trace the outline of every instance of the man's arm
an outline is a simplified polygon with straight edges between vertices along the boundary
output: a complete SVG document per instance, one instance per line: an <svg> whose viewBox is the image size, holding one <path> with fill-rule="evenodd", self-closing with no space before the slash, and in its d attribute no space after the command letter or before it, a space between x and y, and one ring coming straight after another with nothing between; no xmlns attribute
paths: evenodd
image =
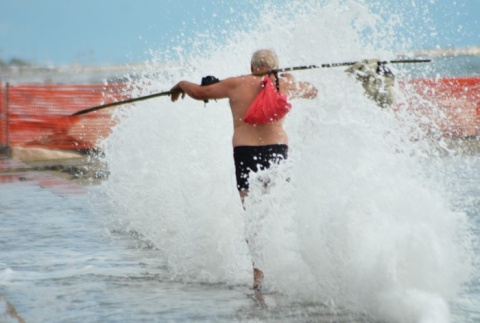
<svg viewBox="0 0 480 323"><path fill-rule="evenodd" d="M229 78L214 84L206 86L202 86L191 82L185 81L181 81L174 86L170 91L172 92L171 97L172 102L175 102L181 95L182 99L187 95L194 99L199 100L217 99L228 98L231 92L230 92L236 85L235 78Z"/></svg>
<svg viewBox="0 0 480 323"><path fill-rule="evenodd" d="M317 97L318 90L311 84L307 82L297 82L293 76L289 73L285 73L280 75L280 76L284 82L281 88L282 92L286 93L290 98L304 98L311 99Z"/></svg>

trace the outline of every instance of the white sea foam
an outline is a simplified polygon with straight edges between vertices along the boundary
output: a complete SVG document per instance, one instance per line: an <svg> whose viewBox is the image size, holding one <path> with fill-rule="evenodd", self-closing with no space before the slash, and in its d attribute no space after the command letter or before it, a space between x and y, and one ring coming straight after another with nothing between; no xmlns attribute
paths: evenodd
<svg viewBox="0 0 480 323"><path fill-rule="evenodd" d="M115 221L151 240L170 268L171 279L193 282L248 284L251 279L251 248L255 262L266 272L265 286L297 299L318 301L367 313L376 318L399 322L448 322L450 318L448 304L469 276L471 257L469 247L468 220L465 214L453 211L444 189L435 179L442 175L427 176L425 157L435 155L424 141L410 142L408 133L417 125L399 123L391 110L382 110L363 96L359 85L339 68L295 72L296 78L311 82L320 90L315 100L296 100L285 125L290 137L290 159L275 170L275 185L266 193L254 184L244 212L236 191L231 143L232 125L226 100L207 104L187 99L174 104L163 98L142 102L122 111L122 119L104 145L111 176L102 186L116 208ZM171 69L164 69L162 53L156 53L143 79L133 82L133 96L166 90L181 78L197 81L209 73L221 78L249 72L249 57L254 50L263 47L276 49L283 66L314 64L380 56L391 57L393 53L385 50L384 34L395 33L395 25L379 25L382 19L371 12L363 1L333 1L291 4L253 18L249 27L232 32L225 42L217 44L202 36L201 51L194 47L182 53L182 64L175 63ZM366 42L363 37L368 34L372 41ZM245 244L246 235L252 243Z"/></svg>

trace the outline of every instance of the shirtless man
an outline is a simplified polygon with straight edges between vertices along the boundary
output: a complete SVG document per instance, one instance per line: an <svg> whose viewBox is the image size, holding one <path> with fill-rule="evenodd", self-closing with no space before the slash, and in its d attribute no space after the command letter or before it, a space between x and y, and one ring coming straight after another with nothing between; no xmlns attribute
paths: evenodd
<svg viewBox="0 0 480 323"><path fill-rule="evenodd" d="M270 50L263 49L255 52L251 59L251 74L228 78L218 83L207 86L203 86L186 81L181 81L171 88L171 99L173 103L181 96L183 98L187 95L196 100L221 99L228 98L233 119L234 132L232 141L233 145L237 184L242 203L248 194L249 183L248 178L250 171L257 172L259 164L264 169L269 167L273 163L277 163L288 157L288 137L283 127L284 117L278 120L260 124L250 124L244 121L244 117L254 101L263 88L265 74L276 85L281 94L286 95L290 98L300 97L305 98L315 98L318 90L310 84L305 82L297 82L292 75L286 73L279 76L267 73L279 67L277 54ZM254 289L259 289L263 276L262 271L254 267Z"/></svg>

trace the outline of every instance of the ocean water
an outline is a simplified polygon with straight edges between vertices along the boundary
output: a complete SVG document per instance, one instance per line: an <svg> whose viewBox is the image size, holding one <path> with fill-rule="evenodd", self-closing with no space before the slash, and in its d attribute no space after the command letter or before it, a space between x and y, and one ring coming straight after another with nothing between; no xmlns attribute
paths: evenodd
<svg viewBox="0 0 480 323"><path fill-rule="evenodd" d="M412 77L438 78L439 77L480 77L480 56L476 55L458 55L456 56L452 56L434 57L428 66L420 66L416 64L405 66L403 72Z"/></svg>
<svg viewBox="0 0 480 323"><path fill-rule="evenodd" d="M232 125L227 101L202 103L187 98L174 104L164 97L117 109L120 121L102 145L110 177L98 185L83 186L42 173L2 174L0 205L1 226L0 293L10 301L27 322L334 322L480 322L479 208L480 155L464 153L440 139L431 142L410 116L380 109L363 95L361 87L340 68L300 71L294 77L314 84L320 91L314 100L296 100L285 125L290 137L289 161L260 175L274 181L268 192L254 184L244 211L236 191L231 143ZM132 79L129 94L133 97L166 90L180 79L198 81L209 73L221 78L249 73L249 56L260 47L275 48L284 67L374 57L395 58L395 53L385 36L398 31L398 20L388 23L363 1L331 1L313 1L273 8L274 14L252 14L251 26L229 31L228 36L180 44L170 69L164 63L172 60L172 52L155 52L141 78ZM399 76L453 74L447 63L434 66L394 67ZM250 289L252 260L266 272L263 293L255 293ZM397 101L410 99L408 92L398 93Z"/></svg>

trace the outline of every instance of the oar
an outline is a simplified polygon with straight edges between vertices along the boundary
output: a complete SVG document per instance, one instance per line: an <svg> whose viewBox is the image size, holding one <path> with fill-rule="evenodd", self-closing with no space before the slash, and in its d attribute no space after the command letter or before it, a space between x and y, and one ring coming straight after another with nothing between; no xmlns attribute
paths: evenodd
<svg viewBox="0 0 480 323"><path fill-rule="evenodd" d="M102 109L115 106L126 104L158 97L171 95L173 93L170 91L163 92L140 97L110 103L97 106L79 111L71 115L76 116L88 113ZM268 74L282 72L302 70L310 69L323 68L327 68L345 66L350 66L355 64L358 62L345 62L341 63L333 63L318 65L298 66L272 70L264 74ZM378 64L385 64L389 63L393 64L414 63L426 63L432 61L429 59L404 59L402 60L380 61L379 60Z"/></svg>

